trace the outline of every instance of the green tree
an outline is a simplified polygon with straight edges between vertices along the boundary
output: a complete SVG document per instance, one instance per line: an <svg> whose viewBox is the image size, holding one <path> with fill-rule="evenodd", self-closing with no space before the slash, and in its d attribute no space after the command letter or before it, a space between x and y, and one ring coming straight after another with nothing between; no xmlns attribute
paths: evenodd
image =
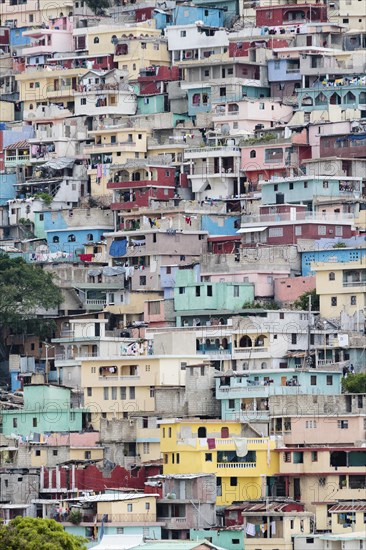
<svg viewBox="0 0 366 550"><path fill-rule="evenodd" d="M320 304L319 301L319 295L316 294L316 290L314 288L314 290L303 293L294 303L294 305L295 309L304 310L308 310L309 304L309 296L311 296L311 311L319 311Z"/></svg>
<svg viewBox="0 0 366 550"><path fill-rule="evenodd" d="M106 12L105 11L109 6L109 1L107 0L86 0L86 3L89 8L97 15L102 15Z"/></svg>
<svg viewBox="0 0 366 550"><path fill-rule="evenodd" d="M28 323L33 326L37 325L36 314L37 307L47 309L56 307L61 303L62 299L61 291L54 283L52 274L45 271L39 266L28 264L21 258L10 258L6 255L0 253L0 336L4 335L4 329L10 327L16 331L19 330L25 331Z"/></svg>
<svg viewBox="0 0 366 550"><path fill-rule="evenodd" d="M348 374L347 378L343 378L342 383L342 387L344 392L349 393L366 393L366 373L360 373L356 374Z"/></svg>
<svg viewBox="0 0 366 550"><path fill-rule="evenodd" d="M0 548L3 550L86 550L86 544L87 540L82 537L75 536L66 532L62 526L54 520L25 517L18 517L8 523L10 524L0 526Z"/></svg>

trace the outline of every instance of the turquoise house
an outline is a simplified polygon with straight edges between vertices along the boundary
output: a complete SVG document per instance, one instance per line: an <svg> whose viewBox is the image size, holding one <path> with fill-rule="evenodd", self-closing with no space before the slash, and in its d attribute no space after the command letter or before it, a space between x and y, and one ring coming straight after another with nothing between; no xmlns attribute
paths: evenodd
<svg viewBox="0 0 366 550"><path fill-rule="evenodd" d="M14 434L27 437L34 441L40 441L40 435L51 432L80 432L83 428L83 414L86 410L81 408L75 409L71 408L70 404L71 392L70 388L50 385L35 385L24 386L24 407L20 410L8 410L2 412L2 433L7 436Z"/></svg>
<svg viewBox="0 0 366 550"><path fill-rule="evenodd" d="M166 103L166 94L158 94L154 95L149 95L139 96L137 100L137 114L142 115L148 115L152 114L161 113L168 111Z"/></svg>
<svg viewBox="0 0 366 550"><path fill-rule="evenodd" d="M238 527L238 529L227 529L223 528L209 529L190 529L190 539L195 540L204 539L226 550L236 550L245 548L245 534L243 528Z"/></svg>
<svg viewBox="0 0 366 550"><path fill-rule="evenodd" d="M148 539L157 540L161 540L161 527L156 525L146 525L144 524L132 526L125 526L121 527L116 525L112 526L104 523L104 535L115 535L120 534L122 528L123 530L123 535L142 535ZM87 545L88 548L92 548L100 543L96 540L92 540L94 533L94 526L90 524L86 526L82 525L70 525L63 524L65 531L73 535L85 537L90 541Z"/></svg>
<svg viewBox="0 0 366 550"><path fill-rule="evenodd" d="M219 316L225 312L231 316L234 312L238 312L242 310L245 303L254 301L254 285L247 283L205 282L197 280L197 273L192 269L182 269L176 272L174 294L174 306L177 316L177 326L181 326L183 316L189 317L202 314L209 319L212 315Z"/></svg>
<svg viewBox="0 0 366 550"><path fill-rule="evenodd" d="M311 207L316 196L333 197L355 198L360 195L362 184L362 179L356 177L322 176L317 177L313 176L301 176L301 177L281 179L276 179L268 182L264 182L262 186L262 201L264 205L271 204L276 204L276 196L283 193L283 199L285 203L299 204L300 203L307 204ZM339 218L342 219L342 213Z"/></svg>
<svg viewBox="0 0 366 550"><path fill-rule="evenodd" d="M216 397L221 403L221 416L223 420L234 420L246 415L248 402L251 402L251 411L257 413L253 416L258 420L268 414L268 398L272 396L287 395L341 395L342 372L338 372L316 369L302 370L294 368L287 369L258 371L237 372L233 375L216 377ZM254 410L252 407L255 402Z"/></svg>

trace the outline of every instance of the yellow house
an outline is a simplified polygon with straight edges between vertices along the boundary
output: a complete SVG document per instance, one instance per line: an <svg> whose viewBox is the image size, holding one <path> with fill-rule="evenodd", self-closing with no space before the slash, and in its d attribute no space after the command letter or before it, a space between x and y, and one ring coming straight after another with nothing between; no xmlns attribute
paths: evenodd
<svg viewBox="0 0 366 550"><path fill-rule="evenodd" d="M103 517L107 517L107 523L112 522L148 523L152 522L156 522L156 499L159 495L139 493L105 493L105 494L87 497L87 502L96 502L97 514L97 521L101 521Z"/></svg>
<svg viewBox="0 0 366 550"><path fill-rule="evenodd" d="M39 26L51 19L65 16L72 12L73 8L73 0L61 0L61 2L53 3L46 0L28 0L25 2L19 1L8 2L10 1L0 3L0 26L8 25L20 28L30 26Z"/></svg>
<svg viewBox="0 0 366 550"><path fill-rule="evenodd" d="M237 422L214 420L202 420L198 419L186 420L177 419L160 421L161 431L161 451L163 458L163 474L215 473L217 488L217 505L227 505L239 500L257 499L267 495L267 480L278 471L278 453L275 452L276 442L268 438L254 437L245 437L243 425Z"/></svg>
<svg viewBox="0 0 366 550"><path fill-rule="evenodd" d="M112 179L112 165L113 170L126 163L127 159L139 158L144 159L147 151L147 140L149 131L141 128L130 128L122 125L108 128L109 129L101 129L90 132L89 135L94 138L95 142L92 146L84 148L84 153L91 155L89 173L91 180L91 195L98 196L108 194L112 194L112 189L107 189L107 183Z"/></svg>
<svg viewBox="0 0 366 550"><path fill-rule="evenodd" d="M55 433L49 436L45 442L37 444L32 442L29 452L32 467L40 467L46 464L50 467L57 466L60 462L64 462L73 460L87 463L91 461L99 462L104 460L104 447L99 444L100 437L98 432L93 432L75 433L71 432L67 434L59 433Z"/></svg>
<svg viewBox="0 0 366 550"><path fill-rule="evenodd" d="M13 122L14 120L14 103L12 102L4 101L0 101L0 120L3 122Z"/></svg>
<svg viewBox="0 0 366 550"><path fill-rule="evenodd" d="M88 71L88 69L76 68L71 69L32 70L16 75L19 88L20 101L24 101L24 115L26 119L34 112L37 106L46 102L63 104L66 109L68 107L73 108L74 102L74 92L77 88L78 81L80 76Z"/></svg>
<svg viewBox="0 0 366 550"><path fill-rule="evenodd" d="M84 390L84 405L90 412L90 421L96 429L101 416L108 419L117 418L125 418L131 415L143 416L143 412L152 413L156 410L155 395L155 388L185 386L185 370L180 367L182 358L188 365L197 362L197 357L161 356L152 355L136 356L131 355L124 358L120 356L114 359L89 358L81 361L81 386Z"/></svg>
<svg viewBox="0 0 366 550"><path fill-rule="evenodd" d="M277 450L280 457L279 465L280 471L278 482L282 485L285 496L303 502L307 510L315 514L316 518L317 530L329 530L331 526L329 511L329 506L340 501L353 500L358 500L364 496L366 453L362 447L345 447L336 446L332 447L314 446L312 447L288 447ZM344 429L348 429L348 421L344 419L338 421Z"/></svg>
<svg viewBox="0 0 366 550"><path fill-rule="evenodd" d="M366 258L361 258L360 260L352 262L332 262L316 263L312 264L312 270L316 272L316 291L320 298L320 313L322 317L338 317L342 311L346 311L348 314L352 315L359 311L364 309L366 305Z"/></svg>
<svg viewBox="0 0 366 550"><path fill-rule="evenodd" d="M126 28L125 31L118 35L118 40L115 46L115 54L114 59L118 64L118 68L128 72L129 80L137 80L140 70L153 65L162 66L170 66L170 53L167 46L167 39L163 37L160 30L154 28L155 24L155 20L150 20L140 25Z"/></svg>

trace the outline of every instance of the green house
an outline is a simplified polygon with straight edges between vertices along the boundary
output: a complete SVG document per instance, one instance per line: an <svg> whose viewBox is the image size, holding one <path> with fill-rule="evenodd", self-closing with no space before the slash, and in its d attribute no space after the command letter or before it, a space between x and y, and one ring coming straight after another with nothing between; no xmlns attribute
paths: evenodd
<svg viewBox="0 0 366 550"><path fill-rule="evenodd" d="M17 410L2 411L2 433L7 436L14 434L29 437L34 437L34 434L42 434L52 432L77 432L82 430L83 426L83 413L86 410L79 408L75 409L70 406L71 391L69 388L50 385L30 385L24 387L24 405L23 409Z"/></svg>

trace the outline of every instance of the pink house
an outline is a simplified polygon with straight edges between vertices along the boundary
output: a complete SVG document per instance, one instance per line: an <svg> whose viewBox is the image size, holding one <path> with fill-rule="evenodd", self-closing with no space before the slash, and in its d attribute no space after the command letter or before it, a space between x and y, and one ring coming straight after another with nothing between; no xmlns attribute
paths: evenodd
<svg viewBox="0 0 366 550"><path fill-rule="evenodd" d="M285 305L289 305L298 299L304 292L308 292L314 290L316 286L314 276L302 277L290 277L279 277L274 280L274 298L275 302Z"/></svg>
<svg viewBox="0 0 366 550"><path fill-rule="evenodd" d="M241 167L250 183L255 185L262 180L268 181L273 177L285 177L291 169L297 169L305 159L311 158L311 148L308 143L307 129L305 127L301 132L293 133L290 138L279 137L272 140L265 140L261 141L260 137L255 140L248 140L248 145L244 143L241 149Z"/></svg>
<svg viewBox="0 0 366 550"><path fill-rule="evenodd" d="M256 298L266 298L270 299L274 297L274 285L277 279L277 278L284 279L289 275L288 271L274 271L269 269L264 271L252 270L243 270L230 273L208 273L202 274L203 279L212 282L229 282L233 283L238 282L245 282L254 284Z"/></svg>

